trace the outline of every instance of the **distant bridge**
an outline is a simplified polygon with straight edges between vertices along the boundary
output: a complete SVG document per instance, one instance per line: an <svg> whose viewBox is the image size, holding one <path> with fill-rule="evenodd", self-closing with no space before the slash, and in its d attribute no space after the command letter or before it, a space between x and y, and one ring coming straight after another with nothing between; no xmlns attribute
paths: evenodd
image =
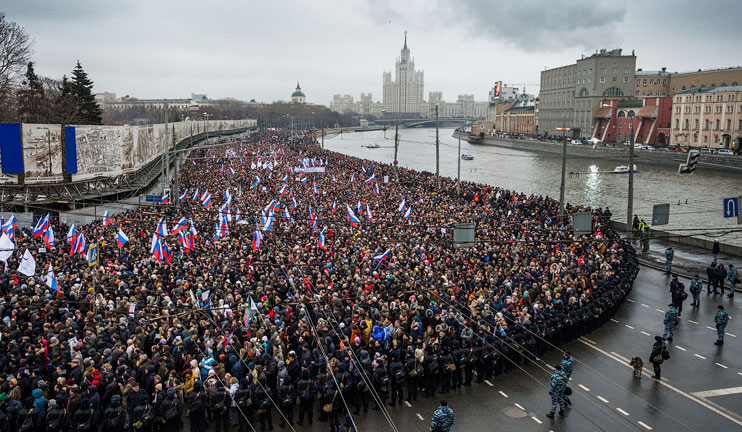
<svg viewBox="0 0 742 432"><path fill-rule="evenodd" d="M398 124L407 128L424 127L434 127L436 123L436 118L415 118L413 119L379 119L374 121L374 125L382 125L393 126ZM460 126L470 124L472 121L483 120L479 118L463 117L440 117L438 120L439 126Z"/></svg>

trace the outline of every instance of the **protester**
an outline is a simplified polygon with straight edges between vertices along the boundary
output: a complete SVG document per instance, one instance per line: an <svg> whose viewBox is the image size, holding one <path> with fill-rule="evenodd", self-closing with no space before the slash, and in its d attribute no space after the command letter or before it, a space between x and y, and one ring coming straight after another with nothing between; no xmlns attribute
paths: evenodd
<svg viewBox="0 0 742 432"><path fill-rule="evenodd" d="M14 230L16 249L0 279L0 373L4 377L0 383L0 410L13 416L37 388L62 409L67 429L91 432L124 410L134 431L204 431L210 421L220 430L230 430L229 410L239 417L239 431L249 430L247 420L264 430L273 428L273 416L288 427L294 422L294 405L298 405L298 424L313 422L315 411L333 429L341 428L348 414L394 405L472 384L475 370L478 382L498 376L598 327L618 309L638 273L634 248L610 229L602 210L566 205L568 213L591 211L597 216L593 236L574 242L567 218L559 217L559 202L544 196L528 195L490 186L441 178L437 189L435 176L321 150L308 138L269 130L242 140L224 140L222 146L192 151L180 175L179 193L168 204L145 206L85 225L67 226L51 218L31 230ZM450 225L475 220L477 247L454 249ZM28 276L17 270L27 247L37 269ZM93 243L99 246L99 264L90 266L83 252ZM59 418L60 412L42 404L48 417ZM56 232L56 245L47 245L48 229ZM385 175L400 181L383 183Z"/></svg>

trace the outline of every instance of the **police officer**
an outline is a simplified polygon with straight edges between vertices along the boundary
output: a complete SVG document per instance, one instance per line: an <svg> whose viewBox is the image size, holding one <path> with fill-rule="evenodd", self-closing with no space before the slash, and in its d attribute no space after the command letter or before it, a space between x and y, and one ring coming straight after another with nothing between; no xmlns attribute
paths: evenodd
<svg viewBox="0 0 742 432"><path fill-rule="evenodd" d="M287 421L290 426L293 426L293 414L295 402L295 393L294 388L290 381L290 376L288 374L282 377L279 377L279 383L277 389L278 398L281 408L281 418L279 422L279 427L284 428Z"/></svg>
<svg viewBox="0 0 742 432"><path fill-rule="evenodd" d="M670 274L672 270L672 264L674 256L674 251L672 247L668 247L665 251L666 263L665 268L666 266L666 274Z"/></svg>
<svg viewBox="0 0 742 432"><path fill-rule="evenodd" d="M190 423L192 432L204 432L206 427L206 408L208 404L208 397L206 393L203 389L200 381L196 381L194 384L193 390L188 394L187 405L189 412Z"/></svg>
<svg viewBox="0 0 742 432"><path fill-rule="evenodd" d="M691 279L690 286L689 288L690 292L693 297L693 303L690 305L698 308L700 305L700 294L703 289L703 282L697 273L695 274L693 279Z"/></svg>
<svg viewBox="0 0 742 432"><path fill-rule="evenodd" d="M555 417L555 413L558 405L560 415L564 416L565 403L563 398L563 394L568 382L568 378L562 370L561 363L555 366L555 371L552 375L550 382L550 389L549 393L551 397L551 411L546 416L553 419Z"/></svg>
<svg viewBox="0 0 742 432"><path fill-rule="evenodd" d="M717 332L717 340L714 345L724 345L724 340L725 328L729 320L729 316L725 309L723 305L717 305L717 313L715 314L714 321L716 326Z"/></svg>
<svg viewBox="0 0 742 432"><path fill-rule="evenodd" d="M313 380L311 378L309 369L303 369L300 374L300 378L296 385L296 391L299 396L300 401L299 406L299 411L297 425L304 425L304 417L307 417L309 426L313 423L313 406L316 390Z"/></svg>
<svg viewBox="0 0 742 432"><path fill-rule="evenodd" d="M561 362L561 369L569 380L573 371L574 363L574 358L567 352L563 352L563 358ZM571 401L567 395L563 395L564 402L568 406L572 405Z"/></svg>
<svg viewBox="0 0 742 432"><path fill-rule="evenodd" d="M672 342L675 328L678 322L678 312L674 303L670 303L668 309L665 314L663 324L664 322L664 328L663 339L667 339L668 341Z"/></svg>

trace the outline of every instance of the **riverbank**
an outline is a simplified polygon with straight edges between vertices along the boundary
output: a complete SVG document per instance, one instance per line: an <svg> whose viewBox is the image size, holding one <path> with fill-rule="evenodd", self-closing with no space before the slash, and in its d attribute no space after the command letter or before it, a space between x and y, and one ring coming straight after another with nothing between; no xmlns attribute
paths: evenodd
<svg viewBox="0 0 742 432"><path fill-rule="evenodd" d="M562 154L562 143L524 139L509 139L497 137L486 137L480 142L473 142L467 133L454 132L453 136L465 140L473 145L492 146L549 154ZM569 157L612 160L622 165L628 164L629 152L627 146L605 147L597 147L568 144L567 152ZM648 164L653 165L678 167L679 164L686 162L687 154L680 152L671 152L659 150L651 151L636 149L634 154L635 164L640 165ZM704 153L700 155L697 169L708 169L726 172L742 174L742 156L728 156L709 154Z"/></svg>

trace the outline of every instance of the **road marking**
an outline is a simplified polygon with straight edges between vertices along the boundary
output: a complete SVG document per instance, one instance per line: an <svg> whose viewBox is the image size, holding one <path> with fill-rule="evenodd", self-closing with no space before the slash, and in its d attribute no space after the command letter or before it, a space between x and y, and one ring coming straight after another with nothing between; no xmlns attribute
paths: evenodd
<svg viewBox="0 0 742 432"><path fill-rule="evenodd" d="M628 301L632 303L635 303L635 301L631 299L627 298L627 302Z"/></svg>
<svg viewBox="0 0 742 432"><path fill-rule="evenodd" d="M660 384L682 396L687 398L694 402L727 419L742 427L742 417L735 413L706 399L699 398L681 390L674 386L663 381L659 381ZM626 362L618 357L611 354L594 345L586 342L584 336L577 339L585 345L601 353L628 368L632 367ZM652 375L647 371L643 371L643 375L650 377ZM738 373L742 376L742 371Z"/></svg>
<svg viewBox="0 0 742 432"><path fill-rule="evenodd" d="M601 396L597 396L597 399L605 403L609 403L609 401Z"/></svg>
<svg viewBox="0 0 742 432"><path fill-rule="evenodd" d="M619 323L619 321L612 318L609 320L615 323Z"/></svg>
<svg viewBox="0 0 742 432"><path fill-rule="evenodd" d="M686 348L680 346L676 346L674 347L683 351L687 351Z"/></svg>
<svg viewBox="0 0 742 432"><path fill-rule="evenodd" d="M424 417L419 413L417 413L417 416L419 420L424 421Z"/></svg>
<svg viewBox="0 0 742 432"><path fill-rule="evenodd" d="M641 333L647 336L651 336L650 334L644 331L641 331Z"/></svg>
<svg viewBox="0 0 742 432"><path fill-rule="evenodd" d="M583 337L581 338L591 344L595 345L596 343L596 342L586 337Z"/></svg>
<svg viewBox="0 0 742 432"><path fill-rule="evenodd" d="M633 330L634 328L634 327L627 324L625 324L625 328L626 327Z"/></svg>
<svg viewBox="0 0 742 432"><path fill-rule="evenodd" d="M532 419L539 424L542 424L542 421L537 418L538 417L532 416L531 417Z"/></svg>
<svg viewBox="0 0 742 432"><path fill-rule="evenodd" d="M515 403L514 404L515 406L520 409L524 411L525 411L525 408L520 405L521 404Z"/></svg>
<svg viewBox="0 0 742 432"><path fill-rule="evenodd" d="M695 354L693 355L701 359L705 360L707 358L703 356L698 354Z"/></svg>
<svg viewBox="0 0 742 432"><path fill-rule="evenodd" d="M491 387L495 386L488 380L485 380L484 382Z"/></svg>
<svg viewBox="0 0 742 432"><path fill-rule="evenodd" d="M737 372L739 373L737 374L742 376L742 372Z"/></svg>
<svg viewBox="0 0 742 432"><path fill-rule="evenodd" d="M548 368L553 371L557 369L556 368L548 363L544 362L544 365Z"/></svg>
<svg viewBox="0 0 742 432"><path fill-rule="evenodd" d="M692 395L703 398L719 396L729 395L742 393L742 387L731 387L733 388L718 389L714 390L702 391L691 393Z"/></svg>
<svg viewBox="0 0 742 432"><path fill-rule="evenodd" d="M651 427L643 422L642 421L638 421L638 424L642 426L643 427L648 430L652 430L652 427Z"/></svg>
<svg viewBox="0 0 742 432"><path fill-rule="evenodd" d="M725 333L725 335L730 336L736 338L737 336L733 334L729 333Z"/></svg>
<svg viewBox="0 0 742 432"><path fill-rule="evenodd" d="M694 321L689 319L688 321L691 323L696 324L698 324L698 322Z"/></svg>
<svg viewBox="0 0 742 432"><path fill-rule="evenodd" d="M621 408L619 407L620 408L616 408L618 412L619 412L625 416L629 416L630 414Z"/></svg>
<svg viewBox="0 0 742 432"><path fill-rule="evenodd" d="M709 326L704 326L708 329L713 330L715 331L716 329Z"/></svg>
<svg viewBox="0 0 742 432"><path fill-rule="evenodd" d="M585 386L581 384L579 384L578 387L579 387L585 391L590 392L590 389ZM741 372L740 374L742 374Z"/></svg>
<svg viewBox="0 0 742 432"><path fill-rule="evenodd" d="M502 391L498 391L503 397L508 398L509 396Z"/></svg>
<svg viewBox="0 0 742 432"><path fill-rule="evenodd" d="M641 304L641 306L648 308L649 308L649 306L645 304Z"/></svg>
<svg viewBox="0 0 742 432"><path fill-rule="evenodd" d="M409 403L411 402L405 401L404 402L406 406L411 408L413 406Z"/></svg>
<svg viewBox="0 0 742 432"><path fill-rule="evenodd" d="M612 355L618 358L623 361L627 362L631 361L629 359L618 354L614 352L611 352Z"/></svg>
<svg viewBox="0 0 742 432"><path fill-rule="evenodd" d="M664 313L665 311L664 310L656 309L655 309L657 312Z"/></svg>
<svg viewBox="0 0 742 432"><path fill-rule="evenodd" d="M716 362L715 361L715 365L716 365L725 369L728 369L728 366L726 366L720 363Z"/></svg>

